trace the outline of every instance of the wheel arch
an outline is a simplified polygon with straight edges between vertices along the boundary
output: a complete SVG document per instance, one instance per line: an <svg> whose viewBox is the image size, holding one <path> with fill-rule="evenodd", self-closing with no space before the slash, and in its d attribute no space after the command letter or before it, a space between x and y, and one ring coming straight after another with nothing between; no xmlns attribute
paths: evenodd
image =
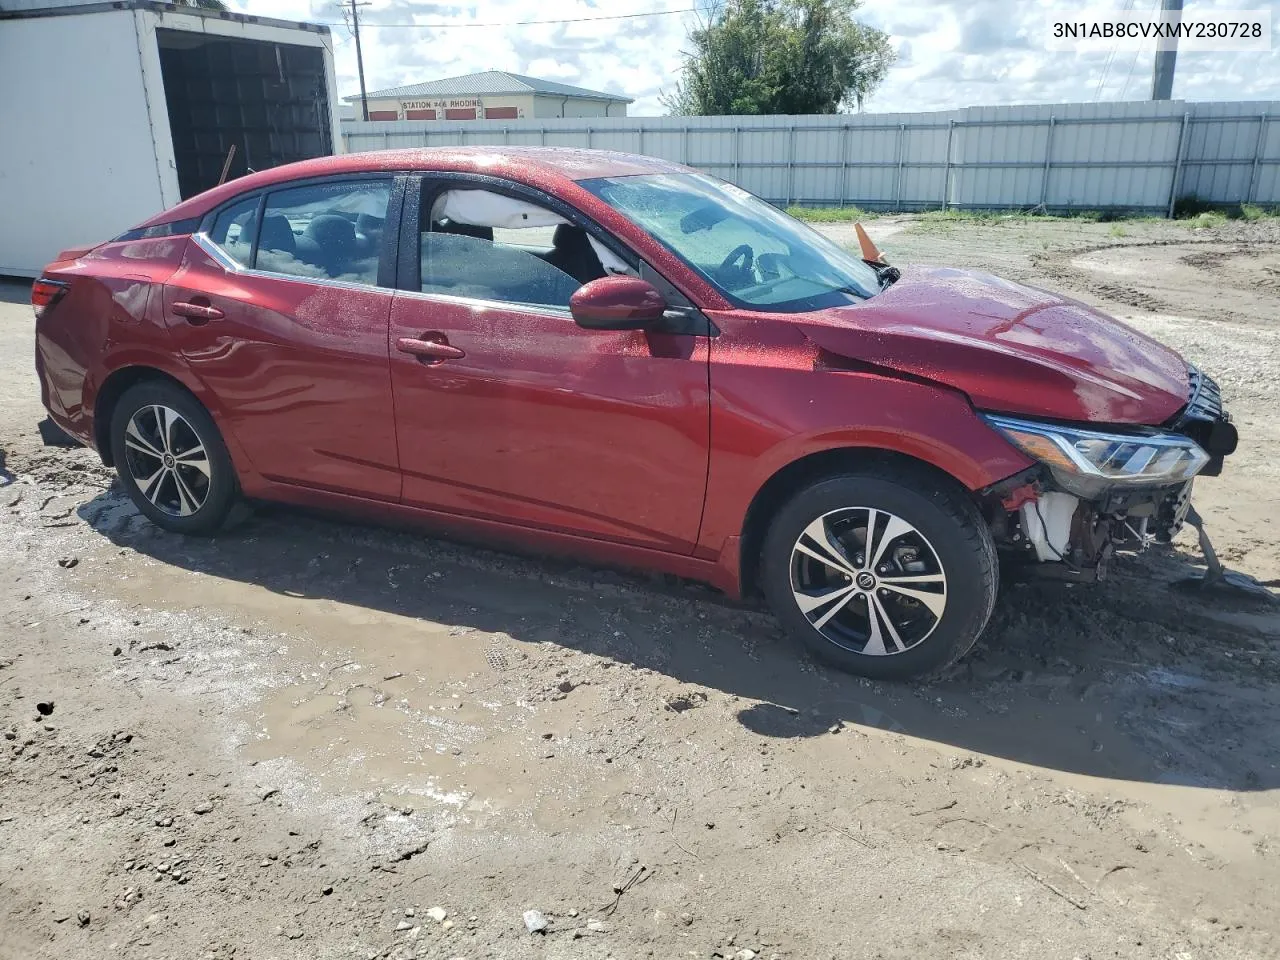
<svg viewBox="0 0 1280 960"><path fill-rule="evenodd" d="M148 381L158 381L172 384L187 392L191 392L179 379L157 368L140 365L121 367L112 372L103 382L97 392L94 404L94 434L95 446L104 464L109 467L114 467L114 456L111 448L110 427L116 404L126 391L137 384Z"/></svg>
<svg viewBox="0 0 1280 960"><path fill-rule="evenodd" d="M879 466L910 470L949 486L978 503L972 491L956 477L934 464L920 458L890 449L867 446L843 446L811 453L793 460L774 472L757 491L750 503L744 517L740 542L739 573L742 595L749 596L759 593L759 566L761 550L771 521L778 511L797 491L819 480L844 473L861 472Z"/></svg>
<svg viewBox="0 0 1280 960"><path fill-rule="evenodd" d="M93 433L95 446L105 466L115 466L110 439L111 421L116 405L125 392L137 384L150 381L171 384L189 395L206 410L215 423L234 461L242 459L210 398L174 373L143 361L119 366L105 378L93 396Z"/></svg>

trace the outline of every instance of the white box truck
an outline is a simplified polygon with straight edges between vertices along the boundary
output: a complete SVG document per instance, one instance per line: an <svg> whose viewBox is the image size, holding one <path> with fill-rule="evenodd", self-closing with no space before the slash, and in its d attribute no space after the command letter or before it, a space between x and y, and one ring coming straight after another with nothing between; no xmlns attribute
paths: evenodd
<svg viewBox="0 0 1280 960"><path fill-rule="evenodd" d="M217 184L234 145L229 177L341 150L331 36L327 26L187 8L147 0L58 4L58 0L0 0L0 257L0 275L33 276L62 249L110 239L150 215Z"/></svg>

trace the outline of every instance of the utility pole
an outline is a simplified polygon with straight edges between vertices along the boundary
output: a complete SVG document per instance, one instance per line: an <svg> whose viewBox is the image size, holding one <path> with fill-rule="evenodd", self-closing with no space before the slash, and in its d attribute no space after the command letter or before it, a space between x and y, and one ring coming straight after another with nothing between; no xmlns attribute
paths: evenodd
<svg viewBox="0 0 1280 960"><path fill-rule="evenodd" d="M350 13L356 48L363 120L367 122L369 118L360 36L358 14L358 7L371 5L367 3L358 3L354 0L350 0Z"/></svg>
<svg viewBox="0 0 1280 960"><path fill-rule="evenodd" d="M1157 40L1150 99L1154 101L1171 100L1177 53L1177 38L1168 40L1161 39ZM1180 23L1184 0L1162 0L1162 22Z"/></svg>

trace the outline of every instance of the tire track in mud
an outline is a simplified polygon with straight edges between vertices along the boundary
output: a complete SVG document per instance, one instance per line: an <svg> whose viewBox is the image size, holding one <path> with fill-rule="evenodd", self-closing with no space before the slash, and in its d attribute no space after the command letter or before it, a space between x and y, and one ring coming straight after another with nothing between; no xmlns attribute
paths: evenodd
<svg viewBox="0 0 1280 960"><path fill-rule="evenodd" d="M1220 247L1234 242L1238 245L1234 251L1208 251L1180 256L1179 261L1196 270L1211 270L1236 256L1259 257L1271 250L1280 249L1280 244L1268 241L1252 242L1227 240L1219 238L1194 239L1165 239L1131 243L1105 243L1067 249L1034 252L1028 257L1032 266L1046 277L1069 287L1112 302L1154 313L1179 314L1185 310L1185 305L1171 302L1144 290L1100 278L1098 273L1078 267L1073 262L1094 253L1107 253L1115 251L1205 246ZM1250 325L1256 324L1256 319L1231 311L1224 311L1201 319Z"/></svg>
<svg viewBox="0 0 1280 960"><path fill-rule="evenodd" d="M1271 252L1265 244L1246 245L1240 244L1229 250L1211 251L1189 254L1180 258L1180 262L1197 269L1208 270L1215 269L1236 259L1257 260ZM1280 266L1265 266L1261 269L1265 276L1257 280L1254 289L1261 292L1269 293L1273 291L1280 297ZM1280 245L1275 245L1276 250L1280 250Z"/></svg>

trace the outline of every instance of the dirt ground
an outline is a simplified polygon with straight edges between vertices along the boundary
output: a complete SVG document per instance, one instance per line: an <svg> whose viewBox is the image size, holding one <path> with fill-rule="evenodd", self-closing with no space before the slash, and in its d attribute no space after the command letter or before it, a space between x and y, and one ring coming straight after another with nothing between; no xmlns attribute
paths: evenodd
<svg viewBox="0 0 1280 960"><path fill-rule="evenodd" d="M9 958L705 958L1260 958L1280 955L1280 607L1180 596L1167 585L1200 562L1186 533L1173 550L1120 561L1114 580L1100 587L1008 586L984 640L946 679L924 686L878 684L823 671L792 650L766 615L691 584L512 555L272 508L212 541L163 535L142 520L89 451L42 447L26 288L0 285L0 949ZM930 222L896 218L871 225L892 259L973 266L1075 294L1168 341L1218 377L1244 440L1223 477L1200 482L1196 500L1227 563L1268 581L1280 576L1280 232L1273 221L1195 231L1183 223ZM545 917L545 932L526 930L527 910Z"/></svg>

